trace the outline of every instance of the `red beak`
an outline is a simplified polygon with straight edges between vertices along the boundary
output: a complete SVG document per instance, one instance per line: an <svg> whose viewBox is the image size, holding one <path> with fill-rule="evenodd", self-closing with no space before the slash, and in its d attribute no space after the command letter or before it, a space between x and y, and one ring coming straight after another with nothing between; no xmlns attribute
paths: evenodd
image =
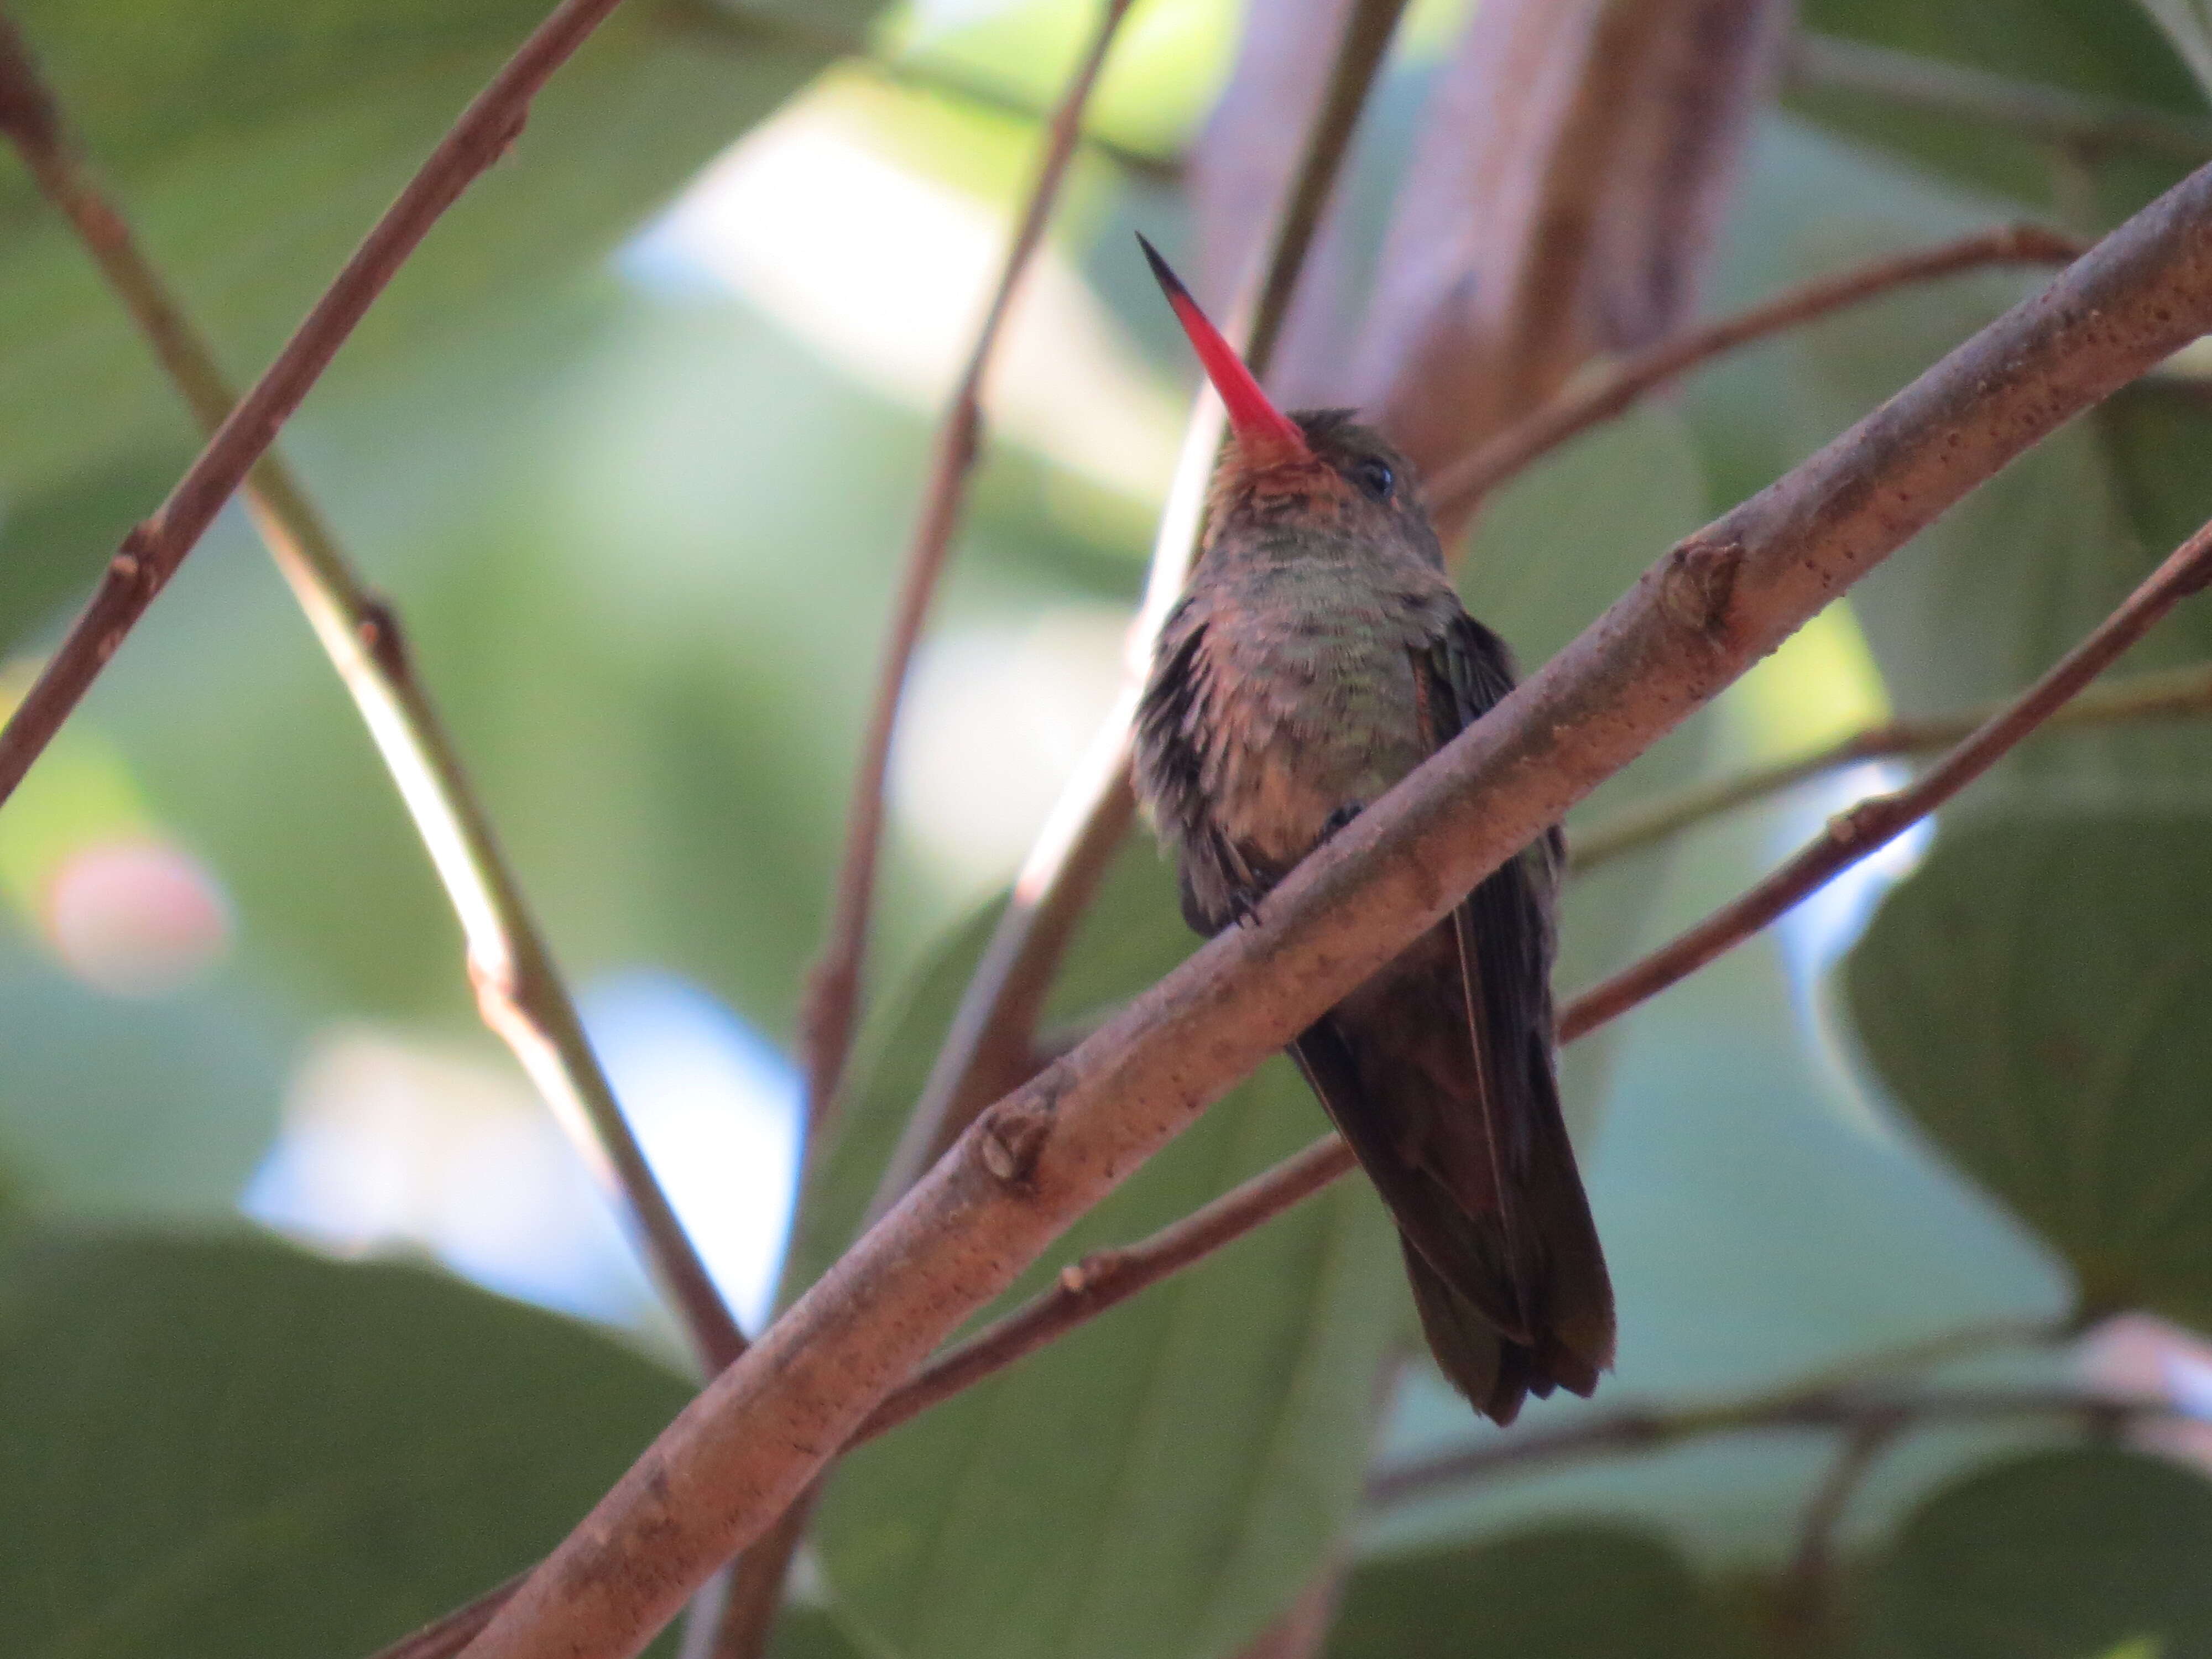
<svg viewBox="0 0 2212 1659"><path fill-rule="evenodd" d="M1248 460L1267 464L1307 457L1311 453L1302 430L1274 404L1233 349L1200 309L1190 294L1152 245L1139 234L1138 238L1153 272L1223 402L1239 450Z"/></svg>

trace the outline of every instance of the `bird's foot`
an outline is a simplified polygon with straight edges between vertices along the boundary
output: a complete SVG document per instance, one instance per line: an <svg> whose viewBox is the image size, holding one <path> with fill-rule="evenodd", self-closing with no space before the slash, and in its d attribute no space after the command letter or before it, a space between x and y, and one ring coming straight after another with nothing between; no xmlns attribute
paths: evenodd
<svg viewBox="0 0 2212 1659"><path fill-rule="evenodd" d="M1240 890L1231 895L1229 902L1231 924L1241 927L1258 926L1260 920L1258 897Z"/></svg>
<svg viewBox="0 0 2212 1659"><path fill-rule="evenodd" d="M1364 811L1364 802L1352 801L1340 805L1332 812L1323 825L1321 836L1321 843L1324 844L1354 820Z"/></svg>

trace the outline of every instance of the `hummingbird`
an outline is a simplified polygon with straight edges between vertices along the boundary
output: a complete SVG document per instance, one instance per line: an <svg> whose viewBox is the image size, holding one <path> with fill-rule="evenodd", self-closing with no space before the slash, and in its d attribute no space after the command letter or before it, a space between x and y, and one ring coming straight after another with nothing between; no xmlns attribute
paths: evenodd
<svg viewBox="0 0 2212 1659"><path fill-rule="evenodd" d="M1369 804L1508 694L1515 681L1509 649L1461 605L1411 463L1351 410L1280 411L1151 244L1139 237L1152 270L1226 410L1231 434L1211 483L1202 544L1184 592L1161 628L1138 718L1133 778L1177 874L1182 915L1206 937L1254 917L1273 885ZM1560 1111L1551 985L1564 839L1556 825L1492 874L1455 911L1304 1030L1289 1052L1394 1218L1423 1334L1443 1372L1480 1413L1510 1424L1528 1394L1590 1394L1613 1357L1615 1324L1610 1280Z"/></svg>

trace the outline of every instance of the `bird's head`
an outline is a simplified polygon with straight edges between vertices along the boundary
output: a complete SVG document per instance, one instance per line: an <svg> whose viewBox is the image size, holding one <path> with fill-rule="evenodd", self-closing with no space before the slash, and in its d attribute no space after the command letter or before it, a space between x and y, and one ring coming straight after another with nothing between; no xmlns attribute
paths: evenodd
<svg viewBox="0 0 2212 1659"><path fill-rule="evenodd" d="M1412 464L1378 432L1356 421L1350 409L1286 412L1280 410L1156 249L1140 235L1139 244L1227 412L1231 437L1216 471L1209 496L1208 545L1230 538L1291 552L1302 542L1403 550L1441 568L1441 553Z"/></svg>

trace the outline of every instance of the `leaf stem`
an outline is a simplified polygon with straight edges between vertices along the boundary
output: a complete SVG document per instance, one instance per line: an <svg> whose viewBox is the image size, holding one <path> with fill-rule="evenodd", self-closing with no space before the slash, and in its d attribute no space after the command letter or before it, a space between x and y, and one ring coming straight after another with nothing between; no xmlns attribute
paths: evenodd
<svg viewBox="0 0 2212 1659"><path fill-rule="evenodd" d="M720 1370L744 1351L744 1338L647 1162L590 1045L570 996L427 690L417 678L395 612L366 587L289 469L271 451L254 461L243 485L248 512L356 705L401 794L464 930L468 970L484 1023L504 1041L626 1212L641 1251L708 1372ZM15 24L0 11L0 87L9 88L9 106L38 110L38 119L2 122L46 197L68 220L204 428L224 432L237 403L208 343L195 328L82 157Z"/></svg>

